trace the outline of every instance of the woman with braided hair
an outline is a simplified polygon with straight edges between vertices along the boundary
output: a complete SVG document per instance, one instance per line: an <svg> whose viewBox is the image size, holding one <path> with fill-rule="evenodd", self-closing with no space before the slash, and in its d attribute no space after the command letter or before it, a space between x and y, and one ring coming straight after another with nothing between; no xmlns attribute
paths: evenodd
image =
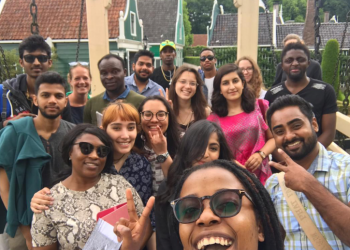
<svg viewBox="0 0 350 250"><path fill-rule="evenodd" d="M184 250L210 250L214 249L233 250L284 250L284 244L285 232L278 219L274 206L268 193L258 179L247 170L237 166L233 161L217 160L187 169L175 188L175 199L171 203L174 213L172 226L178 228L178 234L174 235L182 244ZM122 219L115 226L114 231L123 242L121 249L136 250L140 244L144 226L143 218L133 221L133 228L129 220ZM151 198L144 212L144 216L148 215L154 202ZM131 208L133 202L130 196L128 203Z"/></svg>

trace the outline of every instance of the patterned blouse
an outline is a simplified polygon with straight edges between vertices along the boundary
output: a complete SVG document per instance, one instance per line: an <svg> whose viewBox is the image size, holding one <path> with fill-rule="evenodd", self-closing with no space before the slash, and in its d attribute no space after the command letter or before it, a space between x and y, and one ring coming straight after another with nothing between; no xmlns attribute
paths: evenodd
<svg viewBox="0 0 350 250"><path fill-rule="evenodd" d="M51 245L58 242L59 249L70 250L77 250L82 249L86 243L96 224L96 217L99 212L120 204L126 202L125 191L127 188L131 188L133 195L137 212L140 217L143 210L142 202L139 196L133 187L121 175L102 174L101 178L97 184L91 188L85 191L75 191L67 189L62 183L55 185L51 190L52 197L54 198L54 203L49 210L46 210L39 214L34 214L33 218L31 231L32 239L32 243L34 247L42 247Z"/></svg>
<svg viewBox="0 0 350 250"><path fill-rule="evenodd" d="M145 206L152 193L152 170L150 164L145 157L138 154L132 151L122 166L119 172L114 168L112 168L111 173L113 174L117 174L121 175L135 188L142 200Z"/></svg>

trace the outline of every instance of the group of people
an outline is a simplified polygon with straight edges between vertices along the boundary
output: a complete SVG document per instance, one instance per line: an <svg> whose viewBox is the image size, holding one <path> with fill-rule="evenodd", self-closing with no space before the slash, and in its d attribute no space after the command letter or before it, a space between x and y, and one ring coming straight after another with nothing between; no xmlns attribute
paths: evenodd
<svg viewBox="0 0 350 250"><path fill-rule="evenodd" d="M104 55L98 62L100 80L106 91L93 97L89 95L92 80L87 62L71 62L67 78L71 91L66 93L67 87L62 76L51 70L51 50L42 37L33 35L23 40L19 47L20 64L26 72L0 85L0 107L2 111L0 137L0 168L1 222L0 249L83 249L97 222L95 217L99 212L127 201L129 219L121 218L113 230L122 242L122 250L203 249L320 249L312 236L325 239L329 249L350 249L350 157L326 151L335 134L335 114L337 110L335 91L329 84L322 82L319 64L311 60L309 50L298 36L291 34L286 37L280 63L277 68L276 83L269 90L265 89L258 64L252 58L244 57L217 69L214 49L206 48L200 52L200 69L185 66L175 67L176 45L168 39L160 44L161 67L154 69L154 56L150 51L141 50L134 56L133 74L127 77L123 58L113 54ZM307 230L291 206L286 190L295 194L305 211L300 217L310 217L319 234Z"/></svg>

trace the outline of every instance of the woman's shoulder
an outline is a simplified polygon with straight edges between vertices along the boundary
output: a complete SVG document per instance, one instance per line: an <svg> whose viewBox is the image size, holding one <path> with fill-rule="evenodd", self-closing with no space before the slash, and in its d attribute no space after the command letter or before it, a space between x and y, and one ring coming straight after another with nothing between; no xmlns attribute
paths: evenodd
<svg viewBox="0 0 350 250"><path fill-rule="evenodd" d="M137 153L132 151L129 156L125 163L126 164L133 167L140 168L146 168L151 165L150 164L146 157Z"/></svg>

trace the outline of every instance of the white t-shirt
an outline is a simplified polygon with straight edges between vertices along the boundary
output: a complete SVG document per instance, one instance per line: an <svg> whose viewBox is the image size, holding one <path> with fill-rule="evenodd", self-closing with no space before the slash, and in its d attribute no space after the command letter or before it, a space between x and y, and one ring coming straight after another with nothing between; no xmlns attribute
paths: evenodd
<svg viewBox="0 0 350 250"><path fill-rule="evenodd" d="M261 89L259 99L264 99L265 96L267 92L266 90Z"/></svg>
<svg viewBox="0 0 350 250"><path fill-rule="evenodd" d="M207 86L208 90L208 104L211 108L211 99L213 91L213 83L215 76L211 78L205 78L205 85Z"/></svg>

